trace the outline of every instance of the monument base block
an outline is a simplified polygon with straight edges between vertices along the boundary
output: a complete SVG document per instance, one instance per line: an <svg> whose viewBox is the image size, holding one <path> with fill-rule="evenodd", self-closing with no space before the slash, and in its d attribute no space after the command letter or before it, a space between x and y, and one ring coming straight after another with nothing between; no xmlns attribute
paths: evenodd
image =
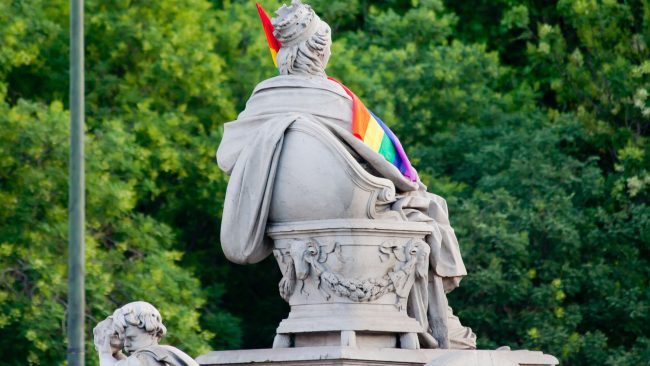
<svg viewBox="0 0 650 366"><path fill-rule="evenodd" d="M417 350L381 348L327 347L298 347L290 348L261 349L228 351L214 351L197 358L197 362L203 366L229 365L238 366L249 365L262 366L266 365L281 366L296 366L309 365L328 366L332 365L345 366L377 365L430 366L551 366L559 363L555 357L536 351L521 350L517 351L421 349Z"/></svg>

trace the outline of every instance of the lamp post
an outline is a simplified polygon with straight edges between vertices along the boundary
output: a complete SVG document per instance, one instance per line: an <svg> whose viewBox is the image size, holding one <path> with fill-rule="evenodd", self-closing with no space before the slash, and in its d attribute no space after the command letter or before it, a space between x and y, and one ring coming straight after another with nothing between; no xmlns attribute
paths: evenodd
<svg viewBox="0 0 650 366"><path fill-rule="evenodd" d="M69 171L69 222L68 281L68 314L67 335L68 339L67 360L69 366L84 366L84 326L85 304L84 281L85 269L84 263L85 255L84 246L85 212L84 153L84 38L83 15L83 0L71 0L70 5L70 148Z"/></svg>

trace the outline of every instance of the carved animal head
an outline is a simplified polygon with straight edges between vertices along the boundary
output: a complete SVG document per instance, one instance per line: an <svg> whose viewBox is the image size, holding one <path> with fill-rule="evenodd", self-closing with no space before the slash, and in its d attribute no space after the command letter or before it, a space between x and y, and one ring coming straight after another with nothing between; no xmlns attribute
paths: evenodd
<svg viewBox="0 0 650 366"><path fill-rule="evenodd" d="M421 240L412 240L406 244L405 251L410 256L415 259L416 263L415 264L416 273L421 277L426 278L428 273L429 257L430 252L430 248L428 244Z"/></svg>
<svg viewBox="0 0 650 366"><path fill-rule="evenodd" d="M423 278L427 278L430 252L431 250L429 245L425 241L413 239L403 245L398 244L393 241L388 241L382 244L380 248L380 258L383 262L392 253L398 261L405 264L403 265L415 267L415 270L418 275Z"/></svg>
<svg viewBox="0 0 650 366"><path fill-rule="evenodd" d="M309 274L311 266L318 258L320 253L320 249L318 245L315 241L301 241L295 240L290 243L289 251L294 263L296 276L300 280L306 279Z"/></svg>

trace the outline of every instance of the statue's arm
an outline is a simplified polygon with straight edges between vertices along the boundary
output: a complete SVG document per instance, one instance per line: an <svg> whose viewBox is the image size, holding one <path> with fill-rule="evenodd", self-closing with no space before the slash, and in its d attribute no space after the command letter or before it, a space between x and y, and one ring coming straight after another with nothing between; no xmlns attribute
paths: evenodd
<svg viewBox="0 0 650 366"><path fill-rule="evenodd" d="M127 363L128 359L121 351L114 352L116 351L110 347L110 340L108 340L107 344L102 348L98 351L100 363L100 366L118 366L137 365L133 364Z"/></svg>
<svg viewBox="0 0 650 366"><path fill-rule="evenodd" d="M122 344L117 335L113 329L113 320L110 316L98 324L93 330L95 347L98 353L100 361L100 366L108 366L121 365L117 363L127 357L121 352Z"/></svg>
<svg viewBox="0 0 650 366"><path fill-rule="evenodd" d="M101 353L99 354L100 366L114 366L118 365L118 362L120 362L119 366L125 365L122 362L114 357L109 353Z"/></svg>

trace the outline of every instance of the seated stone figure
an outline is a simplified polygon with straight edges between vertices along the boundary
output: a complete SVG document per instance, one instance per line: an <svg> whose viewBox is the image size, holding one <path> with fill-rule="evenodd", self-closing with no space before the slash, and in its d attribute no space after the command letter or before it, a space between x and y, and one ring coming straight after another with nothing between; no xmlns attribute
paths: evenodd
<svg viewBox="0 0 650 366"><path fill-rule="evenodd" d="M161 315L155 307L146 302L140 301L130 303L116 310L113 315L98 324L94 330L95 344L100 360L100 366L199 366L192 358L178 349L167 345L158 345L159 341L166 333L166 329L162 322ZM122 353L122 349L127 353L128 357Z"/></svg>
<svg viewBox="0 0 650 366"><path fill-rule="evenodd" d="M307 308L298 296L294 283L309 276L309 267L300 267L300 262L309 264L319 290L335 281L338 288L334 295L322 294L323 301L338 305L378 299L379 295L364 293L357 283L369 288L382 282L400 298L399 282L409 284L406 308L409 316L420 323L419 344L429 348L475 348L475 336L469 328L463 326L447 304L446 293L456 288L466 272L455 234L449 222L446 202L443 198L427 192L420 180L407 178L392 164L353 135L351 126L353 101L341 84L328 79L325 70L330 56L331 28L308 7L295 0L291 6L282 6L273 22L274 35L282 46L277 55L277 64L281 75L264 81L257 85L244 110L235 121L225 124L224 135L217 154L218 165L231 176L225 199L221 231L221 242L226 257L235 263L246 264L259 262L274 252L285 275L280 288L283 297L293 306ZM363 258L349 258L358 248L366 246L366 242L345 243L361 236L355 229L372 236L380 229L387 233L397 232L413 223L424 225L428 233L423 237L428 249L417 254L415 239L399 247L428 259L428 271L416 277L406 270L403 282L395 275L411 262L397 251L393 262L402 266L367 281L345 279L324 267L339 268L343 261L361 263ZM288 232L300 232L305 225L315 228L310 235L327 235L342 242L319 246L316 239L292 246ZM379 243L378 261L382 259L391 244ZM337 251L337 246L347 248L328 259L327 254ZM355 329L373 330L372 326L365 323ZM343 239L338 233L346 230L352 233ZM343 338L346 326L339 326ZM309 309L327 309L318 305ZM288 258L290 265L282 267ZM368 258L375 255L359 254ZM301 253L294 253L299 246ZM321 296L312 294L311 299Z"/></svg>

